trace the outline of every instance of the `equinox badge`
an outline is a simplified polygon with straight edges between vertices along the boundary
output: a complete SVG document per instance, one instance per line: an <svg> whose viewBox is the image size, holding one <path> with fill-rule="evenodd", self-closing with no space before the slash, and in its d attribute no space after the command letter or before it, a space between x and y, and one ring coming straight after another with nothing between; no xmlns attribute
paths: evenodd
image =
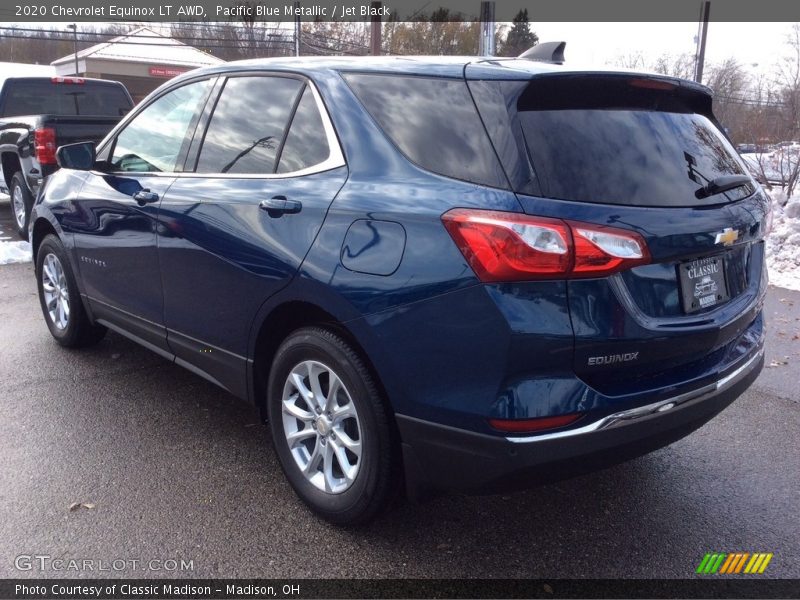
<svg viewBox="0 0 800 600"><path fill-rule="evenodd" d="M739 235L738 231L731 228L726 228L721 232L715 233L715 244L719 244L721 243L727 246L733 245L734 242L738 239Z"/></svg>
<svg viewBox="0 0 800 600"><path fill-rule="evenodd" d="M607 365L637 360L639 352L638 351L629 353L589 357L588 362L588 366L599 365Z"/></svg>

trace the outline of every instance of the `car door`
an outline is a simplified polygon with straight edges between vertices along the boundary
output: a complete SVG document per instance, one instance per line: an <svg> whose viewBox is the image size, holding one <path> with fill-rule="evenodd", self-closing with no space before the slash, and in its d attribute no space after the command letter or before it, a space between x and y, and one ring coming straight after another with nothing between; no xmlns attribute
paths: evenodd
<svg viewBox="0 0 800 600"><path fill-rule="evenodd" d="M135 337L157 351L168 351L163 321L163 301L156 238L158 204L175 179L175 173L185 158L193 129L213 85L210 79L186 83L155 98L136 113L98 153L99 170L89 172L69 221L84 290L96 319Z"/></svg>
<svg viewBox="0 0 800 600"><path fill-rule="evenodd" d="M298 270L325 217L329 206L348 176L345 163L332 126L316 89L302 77L256 74L228 76L215 105L197 131L186 173L180 174L161 202L158 243L164 293L164 316L170 348L178 361L237 395L246 396L246 362L249 334L257 311L267 299L289 283Z"/></svg>

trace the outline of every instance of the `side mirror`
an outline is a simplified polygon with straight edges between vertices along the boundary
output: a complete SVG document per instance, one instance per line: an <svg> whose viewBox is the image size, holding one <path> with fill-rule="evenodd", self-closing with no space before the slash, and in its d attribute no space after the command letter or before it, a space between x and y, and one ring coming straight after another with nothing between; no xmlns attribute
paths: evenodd
<svg viewBox="0 0 800 600"><path fill-rule="evenodd" d="M96 160L95 144L92 142L83 142L60 146L57 150L56 155L57 164L63 168L87 171L92 169Z"/></svg>

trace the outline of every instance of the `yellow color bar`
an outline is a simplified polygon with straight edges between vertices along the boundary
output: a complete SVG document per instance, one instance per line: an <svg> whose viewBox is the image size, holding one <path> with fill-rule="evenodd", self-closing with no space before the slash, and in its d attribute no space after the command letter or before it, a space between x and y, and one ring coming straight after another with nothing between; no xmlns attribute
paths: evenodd
<svg viewBox="0 0 800 600"><path fill-rule="evenodd" d="M764 572L772 557L773 557L773 553L768 553L765 557L759 568L758 573L760 574Z"/></svg>
<svg viewBox="0 0 800 600"><path fill-rule="evenodd" d="M751 558L746 567L745 568L744 573L748 574L752 573L753 568L761 555L758 553L754 553Z"/></svg>
<svg viewBox="0 0 800 600"><path fill-rule="evenodd" d="M763 553L759 553L758 555L757 553L758 558L753 566L751 570L751 573L757 573L759 568L760 568L761 564L766 556L767 555Z"/></svg>

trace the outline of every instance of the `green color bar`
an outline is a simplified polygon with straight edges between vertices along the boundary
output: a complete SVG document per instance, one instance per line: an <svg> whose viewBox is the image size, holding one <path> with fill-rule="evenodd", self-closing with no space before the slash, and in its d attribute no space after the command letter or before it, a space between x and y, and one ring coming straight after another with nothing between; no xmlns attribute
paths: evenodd
<svg viewBox="0 0 800 600"><path fill-rule="evenodd" d="M711 557L711 553L706 553L699 566L697 567L696 572L698 574L703 573L705 568Z"/></svg>
<svg viewBox="0 0 800 600"><path fill-rule="evenodd" d="M717 553L712 553L712 554L704 570L704 574L708 574L711 572L711 568L712 568L717 559L718 555Z"/></svg>

